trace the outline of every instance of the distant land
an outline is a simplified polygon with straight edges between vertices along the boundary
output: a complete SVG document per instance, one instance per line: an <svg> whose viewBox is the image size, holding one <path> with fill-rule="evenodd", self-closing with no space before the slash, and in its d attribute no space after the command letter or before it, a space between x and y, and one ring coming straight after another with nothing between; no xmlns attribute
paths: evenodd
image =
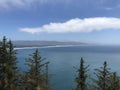
<svg viewBox="0 0 120 90"><path fill-rule="evenodd" d="M38 47L51 46L55 46L62 45L60 46L65 45L85 45L88 43L76 42L73 41L67 42L53 41L29 41L25 40L27 41L17 40L19 41L13 41L14 46L18 48L27 47Z"/></svg>

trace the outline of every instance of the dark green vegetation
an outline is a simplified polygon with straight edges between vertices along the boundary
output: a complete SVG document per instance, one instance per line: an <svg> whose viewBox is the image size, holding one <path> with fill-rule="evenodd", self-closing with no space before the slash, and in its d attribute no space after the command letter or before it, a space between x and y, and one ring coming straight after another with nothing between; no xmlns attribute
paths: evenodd
<svg viewBox="0 0 120 90"><path fill-rule="evenodd" d="M84 63L84 61L82 57L80 63L80 68L78 70L78 77L76 77L75 81L77 82L77 86L75 90L86 90L87 86L86 80L88 76L87 76L86 72L87 72L89 66L85 66Z"/></svg>
<svg viewBox="0 0 120 90"><path fill-rule="evenodd" d="M49 62L44 62L44 58L41 57L39 52L37 48L32 54L30 54L26 60L26 61L25 65L28 66L29 69L28 70L24 72L20 72L19 68L17 66L17 61L16 52L17 52L14 48L14 46L12 42L7 40L6 37L2 37L4 38L0 41L0 90L50 90L50 84L49 79L48 66ZM77 76L75 77L76 87L75 86L74 90L120 90L120 78L117 74L116 72L111 72L110 67L109 69L106 60L103 64L103 66L94 70L94 78L90 77L88 73L89 71L89 65L85 65L85 61L81 57L79 69L78 67L77 70ZM71 79L73 79L72 77Z"/></svg>
<svg viewBox="0 0 120 90"><path fill-rule="evenodd" d="M10 41L7 42L6 38L4 36L3 39L1 43L0 44L0 90L10 90L17 89L18 83L18 68L16 66L16 61L17 63L16 56L16 51L14 51L12 42Z"/></svg>
<svg viewBox="0 0 120 90"><path fill-rule="evenodd" d="M85 64L83 59L81 58L80 64L80 68L78 70L78 76L79 77L75 78L77 85L76 89L74 90L120 90L120 78L117 74L116 72L112 72L111 73L110 68L108 68L106 60L103 64L103 66L97 69L95 69L94 75L97 76L93 78L89 77L88 76L87 71L89 67L84 65ZM87 79L90 79L92 81L92 85L89 83L87 83Z"/></svg>
<svg viewBox="0 0 120 90"><path fill-rule="evenodd" d="M30 90L37 90L35 89L40 90L48 90L49 89L48 74L48 64L49 62L42 63L43 60L39 54L39 52L37 48L36 51L32 54L29 56L31 57L26 60L27 63L26 64L30 69L27 71L26 71L24 79L25 81L24 80L26 88ZM44 70L43 67L44 65L46 68L44 73L43 70Z"/></svg>
<svg viewBox="0 0 120 90"><path fill-rule="evenodd" d="M38 50L34 50L36 51L34 53L30 55L30 58L26 59L26 64L29 68L29 70L24 73L20 73L18 67L17 69L17 65L16 50L14 50L14 47L11 41L7 41L6 37L3 37L3 39L0 43L0 90L48 90L50 88L49 83L48 66L49 62L44 62L43 64L43 60L40 55Z"/></svg>

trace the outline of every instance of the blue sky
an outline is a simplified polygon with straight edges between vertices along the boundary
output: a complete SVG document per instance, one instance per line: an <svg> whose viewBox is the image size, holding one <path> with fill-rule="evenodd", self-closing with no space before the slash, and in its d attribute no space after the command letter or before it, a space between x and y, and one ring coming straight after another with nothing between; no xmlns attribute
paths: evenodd
<svg viewBox="0 0 120 90"><path fill-rule="evenodd" d="M112 44L120 44L120 10L120 0L0 0L0 34L1 38L5 35L9 38L13 40L45 40L64 41L77 41L91 43Z"/></svg>

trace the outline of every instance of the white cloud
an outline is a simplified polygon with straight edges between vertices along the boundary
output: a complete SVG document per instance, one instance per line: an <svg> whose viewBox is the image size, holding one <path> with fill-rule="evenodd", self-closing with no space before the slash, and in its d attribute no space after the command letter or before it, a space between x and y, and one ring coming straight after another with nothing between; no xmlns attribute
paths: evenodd
<svg viewBox="0 0 120 90"><path fill-rule="evenodd" d="M76 32L86 32L99 31L107 29L120 29L120 18L113 18L101 17L97 17L95 18L88 18L82 19L78 18L72 19L62 23L52 23L44 25L40 27L32 28L26 27L28 28L23 28L19 29L20 31L34 34L45 32L48 33L61 33Z"/></svg>
<svg viewBox="0 0 120 90"><path fill-rule="evenodd" d="M17 7L17 8L24 8L24 7L27 8L28 6L33 6L33 5L36 6L36 4L45 4L45 3L50 3L51 4L51 3L61 3L62 2L62 3L68 3L74 0L0 0L0 9L9 9L13 7ZM35 5L34 4L35 4Z"/></svg>
<svg viewBox="0 0 120 90"><path fill-rule="evenodd" d="M0 0L0 8L3 9L3 8L6 9L10 9L12 7L18 7L22 8L23 6L27 6L31 4L32 2L33 4L33 0ZM35 1L36 1L37 0L35 0Z"/></svg>

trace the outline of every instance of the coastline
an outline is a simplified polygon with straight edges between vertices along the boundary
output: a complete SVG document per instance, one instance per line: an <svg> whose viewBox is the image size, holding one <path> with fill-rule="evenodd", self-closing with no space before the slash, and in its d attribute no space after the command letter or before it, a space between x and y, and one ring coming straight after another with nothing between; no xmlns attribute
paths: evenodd
<svg viewBox="0 0 120 90"><path fill-rule="evenodd" d="M34 47L19 47L14 49L17 50L26 49L30 49L43 48L50 48L63 47L68 47L81 46L87 46L85 45L56 45L54 46L46 46Z"/></svg>

